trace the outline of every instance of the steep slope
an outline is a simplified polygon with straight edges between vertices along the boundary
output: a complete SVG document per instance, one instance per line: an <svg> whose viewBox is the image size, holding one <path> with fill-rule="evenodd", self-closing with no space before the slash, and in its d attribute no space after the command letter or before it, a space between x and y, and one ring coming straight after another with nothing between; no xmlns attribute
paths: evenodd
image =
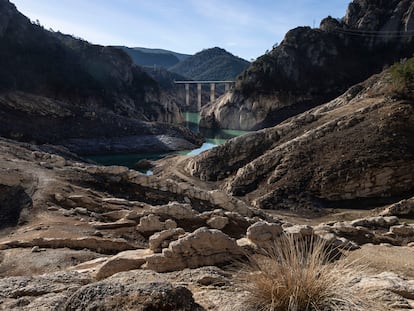
<svg viewBox="0 0 414 311"><path fill-rule="evenodd" d="M165 50L151 49L135 48L131 48L122 46L117 48L119 48L126 52L131 58L135 64L142 66L147 66L168 68L173 66L180 62L180 59L185 59L185 56L178 58L179 53L172 52Z"/></svg>
<svg viewBox="0 0 414 311"><path fill-rule="evenodd" d="M192 55L180 53L168 50L163 49L151 48L137 47L133 47L134 50L140 51L148 54L152 53L153 54L170 54L178 58L180 62L186 59Z"/></svg>
<svg viewBox="0 0 414 311"><path fill-rule="evenodd" d="M71 148L77 144L77 152L85 153L127 151L129 144L131 150L145 150L149 151L181 148L184 144L187 148L198 142L197 138L184 129L172 125L154 123L153 121L178 123L182 121L180 110L162 91L156 82L138 67L134 65L126 54L118 49L94 45L60 33L53 33L45 30L40 26L32 23L24 16L7 0L0 0L0 109L0 136L41 143L63 144ZM172 143L165 143L165 137L177 138L183 140L181 146L176 146ZM126 141L118 149L117 140L122 138ZM147 143L143 144L139 138L145 134ZM69 141L74 139L82 141L74 144ZM162 140L159 135L165 135Z"/></svg>
<svg viewBox="0 0 414 311"><path fill-rule="evenodd" d="M400 81L388 70L382 74L374 76L363 83L354 86L341 96L323 105L291 118L272 128L266 129L235 138L222 145L188 160L186 167L187 172L203 180L218 181L219 187L236 196L240 196L257 207L274 209L285 208L303 210L308 208L344 206L349 208L361 206L365 207L382 205L414 195L414 103L412 95L400 100ZM408 75L412 78L414 70L410 70ZM412 82L408 87L413 88Z"/></svg>
<svg viewBox="0 0 414 311"><path fill-rule="evenodd" d="M327 101L339 95L352 85L365 79L401 58L410 57L414 52L414 3L409 0L392 0L388 1L372 0L354 0L349 6L346 16L341 21L328 17L322 21L319 29L312 29L308 27L299 27L288 32L281 44L268 53L259 58L245 71L238 78L234 91L219 99L202 111L202 126L241 129L257 129L275 125L288 118Z"/></svg>
<svg viewBox="0 0 414 311"><path fill-rule="evenodd" d="M193 80L232 80L245 69L249 66L249 62L235 56L221 48L216 47L214 48L204 50L188 58L169 69L175 73L179 74Z"/></svg>

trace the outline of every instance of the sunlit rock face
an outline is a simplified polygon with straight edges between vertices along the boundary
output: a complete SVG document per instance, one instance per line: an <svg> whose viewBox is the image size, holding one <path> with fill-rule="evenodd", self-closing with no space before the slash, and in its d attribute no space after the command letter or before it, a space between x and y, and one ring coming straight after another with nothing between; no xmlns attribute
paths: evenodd
<svg viewBox="0 0 414 311"><path fill-rule="evenodd" d="M256 206L262 208L286 208L299 210L341 205L348 206L384 204L388 201L393 202L398 198L410 197L414 193L412 172L414 172L414 109L411 101L393 99L390 89L393 85L390 71L388 70L380 75L376 75L366 81L351 88L343 95L325 104L293 117L274 127L262 130L238 137L220 146L188 160L186 167L187 172L205 181L219 181L220 187L230 194L243 197Z"/></svg>
<svg viewBox="0 0 414 311"><path fill-rule="evenodd" d="M211 104L202 109L201 126L212 128L216 127L247 130L258 129L275 125L290 117L330 100L343 93L348 87L365 79L404 57L410 57L414 51L414 41L411 36L404 35L405 30L414 31L413 5L412 1L367 1L355 0L350 4L345 17L339 20L328 17L321 22L320 28L298 27L288 32L280 44L268 53L260 57L245 71L239 76L231 93L221 97Z"/></svg>

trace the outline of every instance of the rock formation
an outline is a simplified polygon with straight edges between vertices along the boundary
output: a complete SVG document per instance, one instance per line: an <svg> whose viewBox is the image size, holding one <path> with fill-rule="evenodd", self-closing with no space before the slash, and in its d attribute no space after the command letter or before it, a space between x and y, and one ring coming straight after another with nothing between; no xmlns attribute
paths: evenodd
<svg viewBox="0 0 414 311"><path fill-rule="evenodd" d="M341 96L327 103L292 118L274 127L235 138L220 146L188 160L186 167L187 173L207 181L216 181L217 186L228 193L245 199L256 207L274 209L284 208L306 210L324 207L357 206L379 206L392 203L413 196L414 148L414 112L412 100L398 99L392 94L393 79L389 69L382 74L377 75L360 84L354 86Z"/></svg>
<svg viewBox="0 0 414 311"><path fill-rule="evenodd" d="M95 308L106 310L117 308L129 308L167 310L220 310L227 305L235 305L244 294L233 283L234 270L225 266L270 245L285 235L309 238L320 238L343 251L363 252L369 247L379 247L380 243L400 248L393 253L413 251L406 246L414 242L414 225L405 223L394 216L375 216L343 221L332 221L314 225L300 225L272 216L220 191L202 187L198 188L181 178L164 178L160 175L146 176L124 167L104 167L88 164L61 148L38 146L0 139L0 186L5 204L0 206L0 219L7 219L0 231L0 308L8 310L54 310L63 306L68 310ZM385 296L384 304L400 303L408 308L413 291L411 282L393 274L380 274L381 270L376 274L362 275L353 284L362 288L374 288ZM11 206L15 213L9 218Z"/></svg>
<svg viewBox="0 0 414 311"><path fill-rule="evenodd" d="M404 57L411 57L414 51L414 43L412 36L414 29L413 3L409 0L376 1L354 0L349 6L346 16L339 20L328 17L321 22L320 28L298 27L288 32L282 42L270 52L260 57L245 71L238 78L234 90L218 99L213 103L203 108L200 126L250 130L272 126L286 119L332 99L344 92L352 85L360 82Z"/></svg>

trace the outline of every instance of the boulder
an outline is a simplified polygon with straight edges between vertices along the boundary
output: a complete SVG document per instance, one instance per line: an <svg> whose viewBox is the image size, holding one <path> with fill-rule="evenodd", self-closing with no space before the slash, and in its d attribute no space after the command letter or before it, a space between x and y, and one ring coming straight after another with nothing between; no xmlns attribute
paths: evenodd
<svg viewBox="0 0 414 311"><path fill-rule="evenodd" d="M156 253L160 253L162 249L168 247L170 242L179 238L179 236L185 234L185 233L184 229L180 228L176 228L172 229L168 229L154 234L149 238L149 248Z"/></svg>
<svg viewBox="0 0 414 311"><path fill-rule="evenodd" d="M114 256L109 258L97 269L96 274L96 279L102 279L112 275L119 272L132 270L135 269L139 269L145 262L145 256L152 254L152 250L144 249L142 250L134 250L121 252Z"/></svg>
<svg viewBox="0 0 414 311"><path fill-rule="evenodd" d="M229 223L229 219L227 217L221 216L214 216L207 221L207 223L211 228L221 230Z"/></svg>
<svg viewBox="0 0 414 311"><path fill-rule="evenodd" d="M387 216L395 216L407 218L412 217L414 217L414 197L408 199L400 201L389 206L384 209L380 214L380 215Z"/></svg>
<svg viewBox="0 0 414 311"><path fill-rule="evenodd" d="M262 246L272 242L278 237L280 236L283 231L282 226L277 223L271 223L264 221L260 221L250 226L247 230L247 238L257 245Z"/></svg>
<svg viewBox="0 0 414 311"><path fill-rule="evenodd" d="M291 235L299 237L303 237L312 236L314 232L312 227L307 225L294 225L292 226L283 228L285 234Z"/></svg>
<svg viewBox="0 0 414 311"><path fill-rule="evenodd" d="M414 236L414 225L402 224L400 225L393 226L390 228L390 232L395 235L405 237Z"/></svg>
<svg viewBox="0 0 414 311"><path fill-rule="evenodd" d="M167 217L180 220L185 219L190 219L198 216L198 212L194 210L190 204L183 204L176 202L170 202L169 204L151 207L150 212L154 214L159 215L167 216Z"/></svg>
<svg viewBox="0 0 414 311"><path fill-rule="evenodd" d="M150 214L150 215L142 217L140 220L139 224L137 225L136 230L142 233L150 232L163 231L161 230L176 228L177 226L176 222L174 220L168 219L164 222L160 221L160 217L153 214Z"/></svg>
<svg viewBox="0 0 414 311"><path fill-rule="evenodd" d="M79 289L69 298L64 306L64 310L70 311L81 310L99 310L103 311L122 310L146 310L169 311L201 311L203 310L194 300L190 291L186 288L182 286L175 286L166 282L156 282L142 283L132 282L125 278L119 280L115 278L106 280L85 286Z"/></svg>
<svg viewBox="0 0 414 311"><path fill-rule="evenodd" d="M407 299L414 300L414 280L408 281L400 277L396 274L392 272L384 272L378 275L368 276L362 277L360 281L354 285L360 288L366 290L385 290L399 295Z"/></svg>
<svg viewBox="0 0 414 311"><path fill-rule="evenodd" d="M388 229L391 226L396 225L400 222L399 221L398 217L394 216L389 216L385 217L381 216L377 216L375 217L371 217L359 219L354 220L349 223L353 226L356 227L360 226L368 228L384 228Z"/></svg>
<svg viewBox="0 0 414 311"><path fill-rule="evenodd" d="M184 236L175 241L171 242L168 248L163 249L162 254L156 254L146 257L147 262L145 267L158 272L163 272L181 270L185 268L195 268L208 265L215 265L227 262L241 256L243 253L242 249L237 245L236 241L217 229L209 229L204 227L196 230L192 233Z"/></svg>

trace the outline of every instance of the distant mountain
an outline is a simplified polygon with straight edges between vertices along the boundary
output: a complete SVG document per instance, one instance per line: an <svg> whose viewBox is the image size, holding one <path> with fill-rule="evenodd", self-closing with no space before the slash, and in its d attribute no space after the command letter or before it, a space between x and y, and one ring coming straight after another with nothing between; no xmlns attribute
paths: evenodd
<svg viewBox="0 0 414 311"><path fill-rule="evenodd" d="M185 60L186 59L192 55L187 54L179 53L173 51L162 49L158 49L139 47L133 47L132 49L146 53L159 54L171 54L175 56L181 61Z"/></svg>
<svg viewBox="0 0 414 311"><path fill-rule="evenodd" d="M135 64L142 66L153 66L167 68L171 67L175 65L189 57L191 55L182 54L171 51L160 49L153 49L137 47L133 48L122 46L117 46L126 52L131 58Z"/></svg>
<svg viewBox="0 0 414 311"><path fill-rule="evenodd" d="M216 47L214 48L204 50L190 57L170 68L169 70L193 80L233 80L244 70L251 64L245 60L235 56L223 49Z"/></svg>

